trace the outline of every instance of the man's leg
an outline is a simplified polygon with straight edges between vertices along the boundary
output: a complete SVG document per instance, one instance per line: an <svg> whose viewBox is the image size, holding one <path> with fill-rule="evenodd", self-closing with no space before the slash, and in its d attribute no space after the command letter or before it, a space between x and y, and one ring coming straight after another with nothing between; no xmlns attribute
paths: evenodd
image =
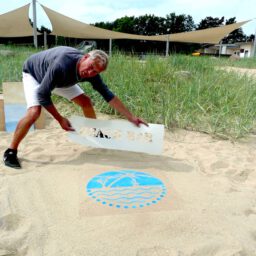
<svg viewBox="0 0 256 256"><path fill-rule="evenodd" d="M85 94L82 94L72 99L72 101L81 107L83 112L84 116L88 118L92 118L96 119L96 114L93 107L90 97L86 96Z"/></svg>
<svg viewBox="0 0 256 256"><path fill-rule="evenodd" d="M28 132L30 128L40 115L41 111L41 106L33 106L28 109L26 115L19 122L14 133L12 141L8 149L5 151L3 159L6 166L12 167L15 168L21 168L21 166L17 157L17 153L18 147L23 138L25 137Z"/></svg>
<svg viewBox="0 0 256 256"><path fill-rule="evenodd" d="M71 100L75 103L79 105L82 109L85 117L89 118L93 118L96 119L96 115L90 98L84 94L82 94ZM110 138L108 135L104 134L103 134L101 130L96 130L98 129L94 128L95 132L95 137L104 138Z"/></svg>
<svg viewBox="0 0 256 256"><path fill-rule="evenodd" d="M18 123L11 143L9 148L12 149L17 150L19 145L22 140L26 135L28 132L30 128L39 117L41 112L41 106L33 106L28 109L26 114Z"/></svg>
<svg viewBox="0 0 256 256"><path fill-rule="evenodd" d="M78 84L76 84L70 87L60 88L55 88L53 91L54 94L61 96L75 103L81 107L85 117L92 118L96 119L96 116L90 97L86 96L83 91Z"/></svg>

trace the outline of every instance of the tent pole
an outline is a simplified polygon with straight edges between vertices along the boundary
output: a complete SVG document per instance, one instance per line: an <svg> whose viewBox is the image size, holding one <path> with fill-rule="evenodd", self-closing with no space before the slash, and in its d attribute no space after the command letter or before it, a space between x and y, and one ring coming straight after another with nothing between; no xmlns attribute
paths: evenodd
<svg viewBox="0 0 256 256"><path fill-rule="evenodd" d="M222 46L222 41L220 41L219 50L219 58L221 56Z"/></svg>
<svg viewBox="0 0 256 256"><path fill-rule="evenodd" d="M37 32L37 24L36 9L36 0L32 0L33 8L33 31L34 45L37 49L38 47Z"/></svg>
<svg viewBox="0 0 256 256"><path fill-rule="evenodd" d="M109 56L113 55L112 54L112 39L109 39Z"/></svg>
<svg viewBox="0 0 256 256"><path fill-rule="evenodd" d="M256 30L255 28L255 33L253 47L251 56L254 57L256 57Z"/></svg>
<svg viewBox="0 0 256 256"><path fill-rule="evenodd" d="M166 48L166 52L165 56L168 57L169 55L169 35L167 35Z"/></svg>
<svg viewBox="0 0 256 256"><path fill-rule="evenodd" d="M47 49L48 48L47 45L47 33L48 32L44 31L44 48Z"/></svg>

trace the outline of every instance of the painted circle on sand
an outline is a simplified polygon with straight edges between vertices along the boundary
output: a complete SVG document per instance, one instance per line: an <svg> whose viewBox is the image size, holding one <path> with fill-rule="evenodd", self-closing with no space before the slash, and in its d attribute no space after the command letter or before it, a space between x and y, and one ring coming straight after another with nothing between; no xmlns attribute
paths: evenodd
<svg viewBox="0 0 256 256"><path fill-rule="evenodd" d="M88 196L95 200L96 202L106 206L125 209L134 209L141 208L157 204L166 194L167 190L163 182L159 179L150 174L144 172L140 172L132 170L121 170L119 171L113 171L105 172L94 177L90 179L86 187L86 191Z"/></svg>

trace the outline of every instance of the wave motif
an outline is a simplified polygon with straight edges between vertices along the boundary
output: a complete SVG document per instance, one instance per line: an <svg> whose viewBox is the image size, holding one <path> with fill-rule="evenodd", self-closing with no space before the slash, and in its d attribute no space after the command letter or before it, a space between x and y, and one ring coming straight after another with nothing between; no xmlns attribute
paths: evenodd
<svg viewBox="0 0 256 256"><path fill-rule="evenodd" d="M115 171L103 173L99 175L94 177L88 182L87 187L87 194L97 202L112 207L122 208L126 209L131 208L139 208L155 204L161 200L166 194L166 190L165 186L162 181L155 177L150 174L129 170L123 170L121 171Z"/></svg>
<svg viewBox="0 0 256 256"><path fill-rule="evenodd" d="M140 208L154 204L160 201L166 194L166 189L164 185L160 186L148 186L136 188L131 187L127 188L120 189L116 188L108 189L93 189L87 190L88 195L93 198L96 202L113 207L128 209L129 208Z"/></svg>
<svg viewBox="0 0 256 256"><path fill-rule="evenodd" d="M151 186L153 187L146 186L145 188L139 187L135 188L135 187L121 189L121 190L117 188L107 189L101 188L103 189L92 189L88 191L88 194L91 196L99 196L104 195L113 196L113 197L117 195L127 195L131 193L142 194L150 193L151 194L157 194L162 191L163 187L164 186Z"/></svg>

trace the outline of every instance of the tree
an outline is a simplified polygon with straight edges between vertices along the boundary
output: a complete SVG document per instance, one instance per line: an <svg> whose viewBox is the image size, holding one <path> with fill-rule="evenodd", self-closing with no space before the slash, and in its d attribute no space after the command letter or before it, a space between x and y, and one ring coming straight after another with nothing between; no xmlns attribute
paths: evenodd
<svg viewBox="0 0 256 256"><path fill-rule="evenodd" d="M114 22L97 22L99 23L91 24L97 27L105 29L112 30L114 29Z"/></svg>
<svg viewBox="0 0 256 256"><path fill-rule="evenodd" d="M37 31L41 33L47 32L45 33L49 34L51 33L51 30L43 26L42 25L40 29L37 28Z"/></svg>
<svg viewBox="0 0 256 256"><path fill-rule="evenodd" d="M182 32L191 31L195 29L195 25L192 16L188 15L183 15L185 14L179 15L174 14L176 13L171 13L167 15L166 14L165 29L165 34L170 34Z"/></svg>
<svg viewBox="0 0 256 256"><path fill-rule="evenodd" d="M251 42L255 40L255 36L256 35L252 34L246 37L248 42Z"/></svg>
<svg viewBox="0 0 256 256"><path fill-rule="evenodd" d="M143 15L145 16L140 16L137 18L135 18L134 27L134 32L135 34L146 35L156 35L163 34L164 30L164 18L155 16L153 15Z"/></svg>
<svg viewBox="0 0 256 256"><path fill-rule="evenodd" d="M134 15L130 17L126 16L115 20L113 23L113 30L115 31L127 33L134 33L135 21Z"/></svg>
<svg viewBox="0 0 256 256"><path fill-rule="evenodd" d="M197 26L196 30L205 29L209 28L218 27L222 25L223 25L224 19L224 17L220 18L220 19L216 17L217 18L214 18L209 16L207 17L206 18L201 20L199 24Z"/></svg>
<svg viewBox="0 0 256 256"><path fill-rule="evenodd" d="M42 25L41 28L38 28L37 26L37 32L42 33L44 33L44 31L48 34L52 33L50 32L52 31L48 28L46 28L46 27ZM29 22L32 27L33 27L33 22L29 17Z"/></svg>

